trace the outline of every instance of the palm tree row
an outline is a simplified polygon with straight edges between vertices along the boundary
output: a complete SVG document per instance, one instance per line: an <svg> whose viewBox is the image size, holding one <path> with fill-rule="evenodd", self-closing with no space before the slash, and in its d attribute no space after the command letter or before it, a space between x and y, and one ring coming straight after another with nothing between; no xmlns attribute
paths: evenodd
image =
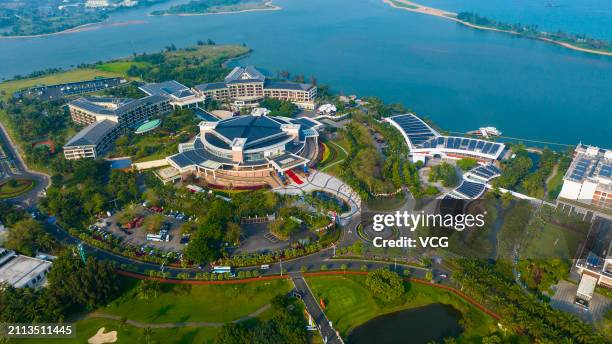
<svg viewBox="0 0 612 344"><path fill-rule="evenodd" d="M576 317L568 313L553 309L548 303L542 302L533 295L525 293L513 280L505 277L491 265L483 261L468 259L462 259L458 261L460 271L454 274L454 278L461 285L463 290L474 298L503 315L502 324L518 333L531 337L535 342L544 343L558 343L565 342L569 339L574 343L606 343L605 338L594 330L592 326L581 321Z"/></svg>

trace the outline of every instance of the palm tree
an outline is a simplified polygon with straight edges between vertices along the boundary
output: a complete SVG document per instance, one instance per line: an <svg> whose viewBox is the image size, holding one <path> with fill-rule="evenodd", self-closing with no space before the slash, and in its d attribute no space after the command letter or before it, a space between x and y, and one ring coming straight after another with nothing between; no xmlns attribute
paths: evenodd
<svg viewBox="0 0 612 344"><path fill-rule="evenodd" d="M151 337L152 333L152 329L149 327L145 327L143 330L143 337L145 341L145 343L149 344L150 342Z"/></svg>

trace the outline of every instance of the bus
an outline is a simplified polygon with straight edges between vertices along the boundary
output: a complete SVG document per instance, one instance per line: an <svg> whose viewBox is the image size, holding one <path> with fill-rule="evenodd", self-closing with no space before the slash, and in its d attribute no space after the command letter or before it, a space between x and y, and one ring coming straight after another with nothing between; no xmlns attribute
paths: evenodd
<svg viewBox="0 0 612 344"><path fill-rule="evenodd" d="M214 266L212 272L212 273L217 274L229 274L229 276L234 277L235 277L235 273L233 272L232 267L228 266Z"/></svg>

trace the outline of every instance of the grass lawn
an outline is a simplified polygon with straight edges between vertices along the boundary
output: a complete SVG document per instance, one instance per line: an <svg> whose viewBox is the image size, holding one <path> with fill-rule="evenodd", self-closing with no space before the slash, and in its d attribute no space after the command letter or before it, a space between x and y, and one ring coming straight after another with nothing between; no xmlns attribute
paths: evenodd
<svg viewBox="0 0 612 344"><path fill-rule="evenodd" d="M375 317L384 314L405 309L419 307L434 303L450 304L462 313L463 319L464 332L459 339L470 343L477 337L488 334L495 325L495 320L470 305L466 302L449 292L424 285L406 283L406 291L401 300L392 305L386 305L373 298L369 291L365 286L365 276L319 276L307 278L308 283L316 297L324 300L326 307L325 313L344 337L354 328Z"/></svg>
<svg viewBox="0 0 612 344"><path fill-rule="evenodd" d="M3 181L0 185L0 199L6 198L10 198L18 196L32 189L35 185L35 181L30 179L16 179L16 185L14 186L10 185L10 180Z"/></svg>
<svg viewBox="0 0 612 344"><path fill-rule="evenodd" d="M174 51L167 54L168 58L179 57L197 58L201 63L206 64L215 61L224 61L230 58L234 58L247 53L251 50L247 47L236 45L206 45L202 46L199 46L192 49Z"/></svg>
<svg viewBox="0 0 612 344"><path fill-rule="evenodd" d="M405 198L401 193L393 197L389 197L373 198L367 201L367 205L370 210L379 211L387 211L396 210L400 208L405 203Z"/></svg>
<svg viewBox="0 0 612 344"><path fill-rule="evenodd" d="M34 78L8 81L0 83L0 92L2 92L2 99L9 99L15 91L43 84L50 85L69 82L73 82L93 79L97 77L115 77L126 76L122 73L91 68L89 69L76 69L52 74Z"/></svg>
<svg viewBox="0 0 612 344"><path fill-rule="evenodd" d="M25 344L32 344L44 342L46 344L66 344L87 343L88 339L97 333L99 328L104 327L106 332L113 331L117 331L117 341L114 343L144 343L143 329L127 324L122 327L119 321L99 318L91 318L77 322L76 333L77 337L69 339L33 339L11 340L11 342ZM219 329L215 327L199 327L197 328L179 328L157 329L151 329L150 343L156 343L188 344L191 343L212 343Z"/></svg>
<svg viewBox="0 0 612 344"><path fill-rule="evenodd" d="M586 238L586 233L581 233L575 230L571 230L551 223L543 223L545 224L536 223L530 230L530 235L526 240L526 245L521 254L521 258L571 258L573 257L580 242Z"/></svg>
<svg viewBox="0 0 612 344"><path fill-rule="evenodd" d="M339 147L343 144L340 142L335 142L325 139L323 142L329 151L326 159L325 157L326 153L324 153L322 161L318 164L317 169L321 171L325 171L333 164L339 161L346 159L348 155ZM339 164L333 165L338 166Z"/></svg>
<svg viewBox="0 0 612 344"><path fill-rule="evenodd" d="M254 312L263 306L269 303L274 296L287 293L292 287L287 280L275 280L233 285L163 285L162 290L153 301L140 300L133 289L107 307L97 311L122 316L142 322L151 323L180 322L227 322L235 320Z"/></svg>
<svg viewBox="0 0 612 344"><path fill-rule="evenodd" d="M548 199L552 200L556 199L556 198L560 192L563 184L563 178L566 171L567 170L558 170L556 174L550 179L547 185L548 197Z"/></svg>
<svg viewBox="0 0 612 344"><path fill-rule="evenodd" d="M127 75L127 71L133 66L140 67L144 67L150 64L143 62L121 61L117 61L115 62L110 62L106 63L96 66L97 69L107 72L118 73L123 75Z"/></svg>

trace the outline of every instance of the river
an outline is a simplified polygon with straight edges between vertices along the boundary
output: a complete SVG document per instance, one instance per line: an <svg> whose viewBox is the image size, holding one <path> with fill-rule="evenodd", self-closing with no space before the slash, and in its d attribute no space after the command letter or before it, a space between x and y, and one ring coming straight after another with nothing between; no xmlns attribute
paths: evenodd
<svg viewBox="0 0 612 344"><path fill-rule="evenodd" d="M462 132L486 125L496 126L508 136L569 144L584 143L612 148L612 58L572 51L552 44L497 33L474 30L446 20L391 8L378 0L276 0L283 10L221 15L179 17L175 16L153 17L145 15L152 10L166 6L122 12L112 17L111 23L138 22L131 25L107 26L94 30L36 38L0 40L0 76L5 78L51 67L69 67L83 63L127 56L135 52L158 51L172 42L179 47L193 45L198 40L212 39L218 43L246 44L255 51L242 62L256 65L272 73L284 70L316 77L320 83L331 85L335 91L351 94L378 96L389 102L400 102L420 114L432 119L445 130ZM608 26L612 19L604 13Z"/></svg>

